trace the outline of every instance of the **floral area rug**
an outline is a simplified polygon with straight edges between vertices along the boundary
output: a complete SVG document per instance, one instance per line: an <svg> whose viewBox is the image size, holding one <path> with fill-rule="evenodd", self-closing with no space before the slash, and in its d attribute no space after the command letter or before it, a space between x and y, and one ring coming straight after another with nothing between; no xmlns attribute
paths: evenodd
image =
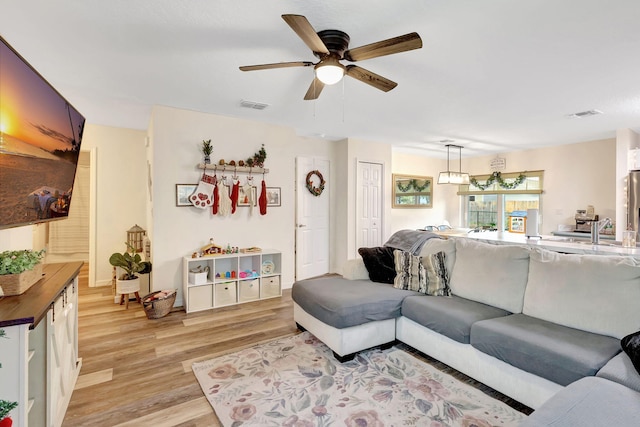
<svg viewBox="0 0 640 427"><path fill-rule="evenodd" d="M214 359L193 364L193 370L204 392L224 427L255 426L316 427L338 426L356 427L427 426L431 427L460 426L470 427L515 426L527 416L421 361L409 354L393 347L387 350L370 350L359 353L352 362L340 363L335 359L330 349L308 332L273 341Z"/></svg>

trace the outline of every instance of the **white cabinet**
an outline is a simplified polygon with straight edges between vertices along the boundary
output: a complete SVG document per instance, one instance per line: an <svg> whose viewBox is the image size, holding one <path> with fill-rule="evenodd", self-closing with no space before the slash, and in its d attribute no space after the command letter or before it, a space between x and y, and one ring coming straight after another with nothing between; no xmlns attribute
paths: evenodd
<svg viewBox="0 0 640 427"><path fill-rule="evenodd" d="M281 290L280 277L282 269L281 262L281 252L274 250L265 250L258 253L246 253L228 254L196 258L184 257L183 262L183 291L184 305L187 313L268 298L281 296Z"/></svg>
<svg viewBox="0 0 640 427"><path fill-rule="evenodd" d="M44 265L44 278L22 295L9 297L0 300L0 329L4 329L7 339L0 339L0 399L18 402L18 407L10 413L16 427L40 426L61 427L81 366L81 361L78 357L78 282L77 275L82 263L65 263Z"/></svg>

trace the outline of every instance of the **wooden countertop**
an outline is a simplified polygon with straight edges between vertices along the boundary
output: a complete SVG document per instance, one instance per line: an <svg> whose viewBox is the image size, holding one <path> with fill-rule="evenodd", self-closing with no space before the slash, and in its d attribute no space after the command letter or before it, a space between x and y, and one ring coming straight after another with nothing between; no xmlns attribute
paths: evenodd
<svg viewBox="0 0 640 427"><path fill-rule="evenodd" d="M43 278L41 279L24 293L20 295L0 298L0 327L12 326L22 324L31 324L31 328L35 327L46 314L51 305L67 285L69 285L78 274L83 264L82 260L77 262L46 264L43 265Z"/></svg>

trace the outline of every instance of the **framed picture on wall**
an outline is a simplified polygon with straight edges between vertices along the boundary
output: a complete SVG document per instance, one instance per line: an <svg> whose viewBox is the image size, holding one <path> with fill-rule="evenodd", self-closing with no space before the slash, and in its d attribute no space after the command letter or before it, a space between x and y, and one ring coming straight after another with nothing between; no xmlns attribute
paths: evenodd
<svg viewBox="0 0 640 427"><path fill-rule="evenodd" d="M279 187L267 187L266 191L267 191L266 195L267 199L267 206L272 207L282 206L281 205L281 188Z"/></svg>
<svg viewBox="0 0 640 427"><path fill-rule="evenodd" d="M249 199L247 194L246 194L243 186L239 186L239 195L238 199L237 206L249 206ZM253 206L257 206L257 188L254 186L251 187Z"/></svg>
<svg viewBox="0 0 640 427"><path fill-rule="evenodd" d="M193 194L197 188L197 184L176 184L176 206L181 207L189 206L193 206L189 200L189 196Z"/></svg>
<svg viewBox="0 0 640 427"><path fill-rule="evenodd" d="M433 184L433 178L426 176L404 175L392 174L393 194L393 199L392 208L432 208Z"/></svg>

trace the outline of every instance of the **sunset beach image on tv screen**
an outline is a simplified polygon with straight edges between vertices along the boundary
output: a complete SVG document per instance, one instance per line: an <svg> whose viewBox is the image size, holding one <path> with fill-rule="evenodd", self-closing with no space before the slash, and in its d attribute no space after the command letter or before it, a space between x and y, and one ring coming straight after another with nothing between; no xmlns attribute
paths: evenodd
<svg viewBox="0 0 640 427"><path fill-rule="evenodd" d="M0 38L0 228L8 227L64 217L69 213L74 180L84 125L86 119L66 101L51 85Z"/></svg>

